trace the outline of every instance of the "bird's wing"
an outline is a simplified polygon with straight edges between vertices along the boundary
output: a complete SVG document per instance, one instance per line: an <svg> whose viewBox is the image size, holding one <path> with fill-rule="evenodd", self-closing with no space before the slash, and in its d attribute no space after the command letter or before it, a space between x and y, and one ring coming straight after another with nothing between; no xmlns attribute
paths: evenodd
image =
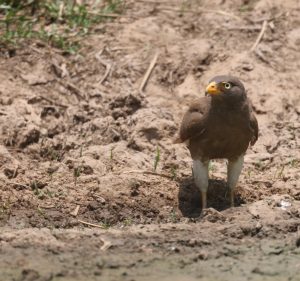
<svg viewBox="0 0 300 281"><path fill-rule="evenodd" d="M180 141L184 142L192 137L194 137L198 136L204 132L205 128L204 124L205 122L205 117L207 110L208 105L206 100L207 99L203 98L196 101L194 101L188 110L185 114L182 121L179 133Z"/></svg>
<svg viewBox="0 0 300 281"><path fill-rule="evenodd" d="M255 117L252 104L250 102L250 126L252 133L250 144L253 145L254 145L258 138L258 131L259 133L258 123L256 117Z"/></svg>

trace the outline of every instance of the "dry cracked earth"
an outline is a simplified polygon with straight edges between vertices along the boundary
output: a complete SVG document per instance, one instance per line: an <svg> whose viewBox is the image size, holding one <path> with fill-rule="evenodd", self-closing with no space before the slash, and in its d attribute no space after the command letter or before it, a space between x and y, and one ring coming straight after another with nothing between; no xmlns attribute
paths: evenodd
<svg viewBox="0 0 300 281"><path fill-rule="evenodd" d="M300 117L300 1L242 0L149 1L126 1L126 7L121 16L98 25L84 41L80 54L68 56L39 42L32 41L15 50L1 50L0 57L0 253L0 281L67 280L179 280L300 280L300 153L299 149ZM220 160L211 162L208 198L209 209L201 212L199 192L193 184L190 155L183 144L173 144L183 114L192 100L204 94L204 87L212 76L224 73L234 74L242 80L253 103L260 129L259 140L247 153L244 167L236 193L236 208L229 207L226 189L226 163ZM138 91L144 76L156 53L157 61L144 92ZM250 51L266 21L266 28L262 39L254 50Z"/></svg>

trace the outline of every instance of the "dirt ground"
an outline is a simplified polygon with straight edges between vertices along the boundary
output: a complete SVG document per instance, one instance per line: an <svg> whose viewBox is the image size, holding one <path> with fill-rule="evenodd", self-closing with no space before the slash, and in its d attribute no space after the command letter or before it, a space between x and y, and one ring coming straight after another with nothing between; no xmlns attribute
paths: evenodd
<svg viewBox="0 0 300 281"><path fill-rule="evenodd" d="M0 280L32 281L37 280L166 280L300 280L300 154L299 145L300 125L299 121L300 109L300 0L251 0L150 1L126 1L126 8L120 18L100 24L84 41L80 55L66 56L61 52L34 41L14 51L1 50L0 56L0 255ZM235 200L237 207L230 209L226 189L226 163L222 161L211 162L208 198L209 209L201 212L199 192L194 185L191 173L191 159L184 144L173 144L181 119L191 100L204 94L205 85L215 74L235 74L243 81L254 106L260 129L258 142L247 153ZM138 91L151 60L158 52L157 62L144 93ZM255 51L250 51L261 30L264 19L268 22L264 35ZM103 228L88 226L86 222L95 224ZM152 173L156 162L156 173Z"/></svg>

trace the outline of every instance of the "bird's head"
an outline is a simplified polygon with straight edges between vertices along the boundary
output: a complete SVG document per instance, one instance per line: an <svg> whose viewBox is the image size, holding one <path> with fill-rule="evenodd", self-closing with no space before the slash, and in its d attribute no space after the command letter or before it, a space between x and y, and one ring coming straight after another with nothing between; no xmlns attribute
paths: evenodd
<svg viewBox="0 0 300 281"><path fill-rule="evenodd" d="M246 95L246 92L244 87L241 81L237 78L233 76L221 75L222 76L217 76L210 80L209 84L206 88L206 95L210 95L213 98L221 98L233 100L234 99L236 100L245 99Z"/></svg>

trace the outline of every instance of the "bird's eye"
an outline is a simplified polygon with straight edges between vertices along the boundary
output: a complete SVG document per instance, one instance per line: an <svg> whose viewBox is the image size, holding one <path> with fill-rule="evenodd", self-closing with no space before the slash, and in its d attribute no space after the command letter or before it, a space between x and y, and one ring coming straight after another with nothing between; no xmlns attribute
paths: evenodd
<svg viewBox="0 0 300 281"><path fill-rule="evenodd" d="M225 89L230 89L231 88L231 84L226 82L224 84Z"/></svg>

